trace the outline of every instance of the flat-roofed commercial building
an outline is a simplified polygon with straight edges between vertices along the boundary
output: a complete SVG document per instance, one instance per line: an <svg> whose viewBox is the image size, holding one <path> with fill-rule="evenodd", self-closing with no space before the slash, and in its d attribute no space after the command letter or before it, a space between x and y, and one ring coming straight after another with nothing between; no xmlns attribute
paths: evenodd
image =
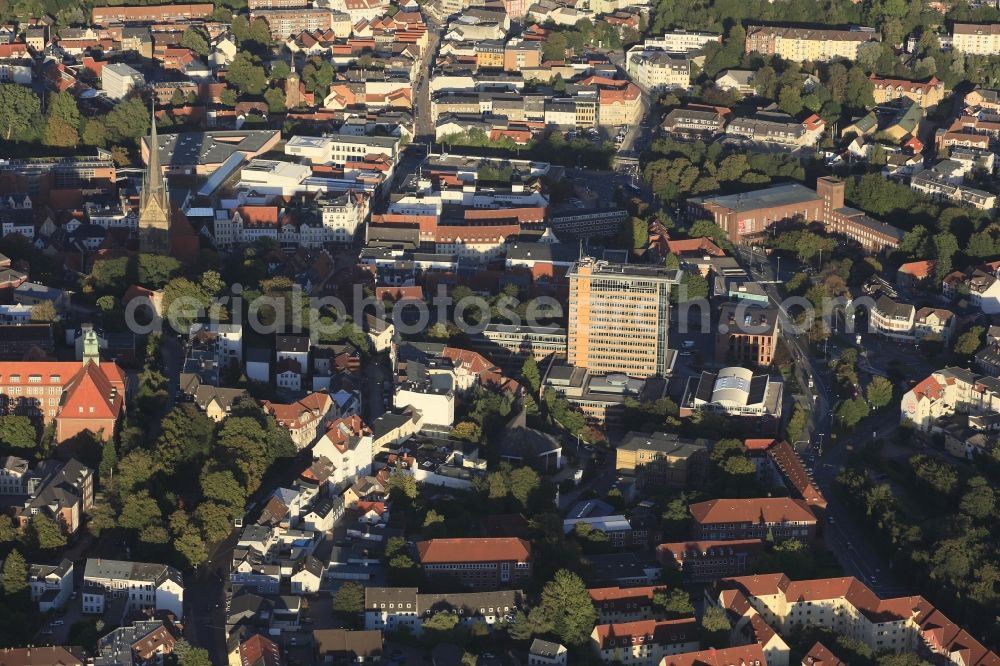
<svg viewBox="0 0 1000 666"><path fill-rule="evenodd" d="M677 283L677 272L658 267L617 264L586 258L576 264L568 276L570 285L568 321L573 323L568 332L567 363L599 374L620 372L638 378L668 375L672 355L667 347L670 285Z"/></svg>
<svg viewBox="0 0 1000 666"><path fill-rule="evenodd" d="M886 223L872 219L858 210L845 206L845 183L834 177L822 177L817 179L815 191L799 183L784 183L749 192L727 195L689 198L687 213L690 219L710 219L723 229L732 243L751 242L775 225L793 221L822 223L829 233L843 236L859 244L866 251L874 253L898 247L905 232Z"/></svg>
<svg viewBox="0 0 1000 666"><path fill-rule="evenodd" d="M749 417L759 419L762 426L768 423L776 425L781 416L783 387L781 380L740 367L727 367L715 372L703 371L699 377L690 377L680 406L680 417L688 417L699 411L713 412L733 417Z"/></svg>
<svg viewBox="0 0 1000 666"><path fill-rule="evenodd" d="M566 351L567 332L565 328L554 326L537 326L491 323L486 326L481 335L490 346L504 350L517 360L522 362L529 356L533 356L537 362L552 356L563 357Z"/></svg>

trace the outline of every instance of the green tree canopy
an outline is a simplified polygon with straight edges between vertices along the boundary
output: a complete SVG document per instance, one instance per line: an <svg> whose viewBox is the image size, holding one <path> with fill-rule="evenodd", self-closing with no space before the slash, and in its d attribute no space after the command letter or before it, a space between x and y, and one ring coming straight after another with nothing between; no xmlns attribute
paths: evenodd
<svg viewBox="0 0 1000 666"><path fill-rule="evenodd" d="M6 447L25 450L35 448L38 444L38 434L35 426L29 417L17 415L0 416L0 444Z"/></svg>
<svg viewBox="0 0 1000 666"><path fill-rule="evenodd" d="M653 604L663 612L667 619L673 619L693 617L695 609L691 602L689 594L681 588L674 588L669 591L654 591Z"/></svg>
<svg viewBox="0 0 1000 666"><path fill-rule="evenodd" d="M203 27L199 26L189 26L183 33L181 39L181 46L187 48L203 57L209 55L210 51L210 45L209 38Z"/></svg>
<svg viewBox="0 0 1000 666"><path fill-rule="evenodd" d="M30 87L12 83L0 83L0 133L6 141L16 140L23 141L31 137L31 130L38 121L40 110L40 99Z"/></svg>
<svg viewBox="0 0 1000 666"><path fill-rule="evenodd" d="M868 400L876 410L886 406L892 401L893 395L893 389L892 382L885 377L875 376L866 388L866 395Z"/></svg>
<svg viewBox="0 0 1000 666"><path fill-rule="evenodd" d="M5 594L10 595L18 594L28 588L28 569L26 561L22 554L16 548L8 554L3 563L2 576L2 586Z"/></svg>
<svg viewBox="0 0 1000 666"><path fill-rule="evenodd" d="M719 648L726 647L728 643L728 635L731 629L731 625L725 611L718 606L713 606L706 608L703 615L701 624L705 643L709 646Z"/></svg>
<svg viewBox="0 0 1000 666"><path fill-rule="evenodd" d="M258 95L264 92L267 86L267 77L259 58L246 51L240 51L236 55L229 67L227 74L227 81L233 85L241 92L245 94Z"/></svg>
<svg viewBox="0 0 1000 666"><path fill-rule="evenodd" d="M65 547L67 541L58 523L45 513L40 511L32 516L28 525L28 539L30 544L39 550L49 551Z"/></svg>
<svg viewBox="0 0 1000 666"><path fill-rule="evenodd" d="M358 614L364 610L365 591L363 586L358 583L349 581L343 584L335 593L332 605L332 609L336 612L346 614Z"/></svg>
<svg viewBox="0 0 1000 666"><path fill-rule="evenodd" d="M104 118L104 126L109 140L114 143L132 143L149 134L151 120L150 111L139 97L135 97L118 102L112 110Z"/></svg>
<svg viewBox="0 0 1000 666"><path fill-rule="evenodd" d="M597 614L585 585L578 575L565 569L558 570L553 579L545 585L542 591L538 610L545 625L551 627L551 631L563 643L570 646L582 645L588 641L597 619Z"/></svg>
<svg viewBox="0 0 1000 666"><path fill-rule="evenodd" d="M983 326L973 326L962 334L955 343L953 350L956 354L970 356L976 352L981 345L981 341L985 330Z"/></svg>

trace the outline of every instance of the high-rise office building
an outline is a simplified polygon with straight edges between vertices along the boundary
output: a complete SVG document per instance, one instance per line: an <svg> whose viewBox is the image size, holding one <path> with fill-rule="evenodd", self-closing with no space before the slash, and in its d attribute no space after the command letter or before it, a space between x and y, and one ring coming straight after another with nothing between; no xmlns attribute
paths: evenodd
<svg viewBox="0 0 1000 666"><path fill-rule="evenodd" d="M676 272L662 267L619 264L585 258L575 265L569 275L569 303L567 360L569 364L588 369L596 373L620 373L641 378L668 374L670 354L667 347L670 285L674 283Z"/></svg>

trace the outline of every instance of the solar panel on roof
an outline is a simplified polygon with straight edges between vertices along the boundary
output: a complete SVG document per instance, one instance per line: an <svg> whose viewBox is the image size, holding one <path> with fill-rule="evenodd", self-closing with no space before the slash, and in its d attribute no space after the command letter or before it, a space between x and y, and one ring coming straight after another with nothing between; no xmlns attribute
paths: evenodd
<svg viewBox="0 0 1000 666"><path fill-rule="evenodd" d="M703 372L696 391L696 399L706 402L711 402L717 375L709 372Z"/></svg>
<svg viewBox="0 0 1000 666"><path fill-rule="evenodd" d="M764 399L768 382L768 375L755 375L751 379L747 404L756 404L762 402Z"/></svg>

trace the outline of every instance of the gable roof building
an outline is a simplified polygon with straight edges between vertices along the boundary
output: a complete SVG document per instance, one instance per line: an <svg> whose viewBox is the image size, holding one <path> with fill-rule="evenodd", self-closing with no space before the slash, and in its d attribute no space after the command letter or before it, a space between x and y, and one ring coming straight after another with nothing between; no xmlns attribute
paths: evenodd
<svg viewBox="0 0 1000 666"><path fill-rule="evenodd" d="M750 499L717 499L693 504L689 507L699 538L713 540L748 539L772 539L779 542L789 539L795 539L807 542L814 538L817 519L806 501L787 498L754 498Z"/></svg>

